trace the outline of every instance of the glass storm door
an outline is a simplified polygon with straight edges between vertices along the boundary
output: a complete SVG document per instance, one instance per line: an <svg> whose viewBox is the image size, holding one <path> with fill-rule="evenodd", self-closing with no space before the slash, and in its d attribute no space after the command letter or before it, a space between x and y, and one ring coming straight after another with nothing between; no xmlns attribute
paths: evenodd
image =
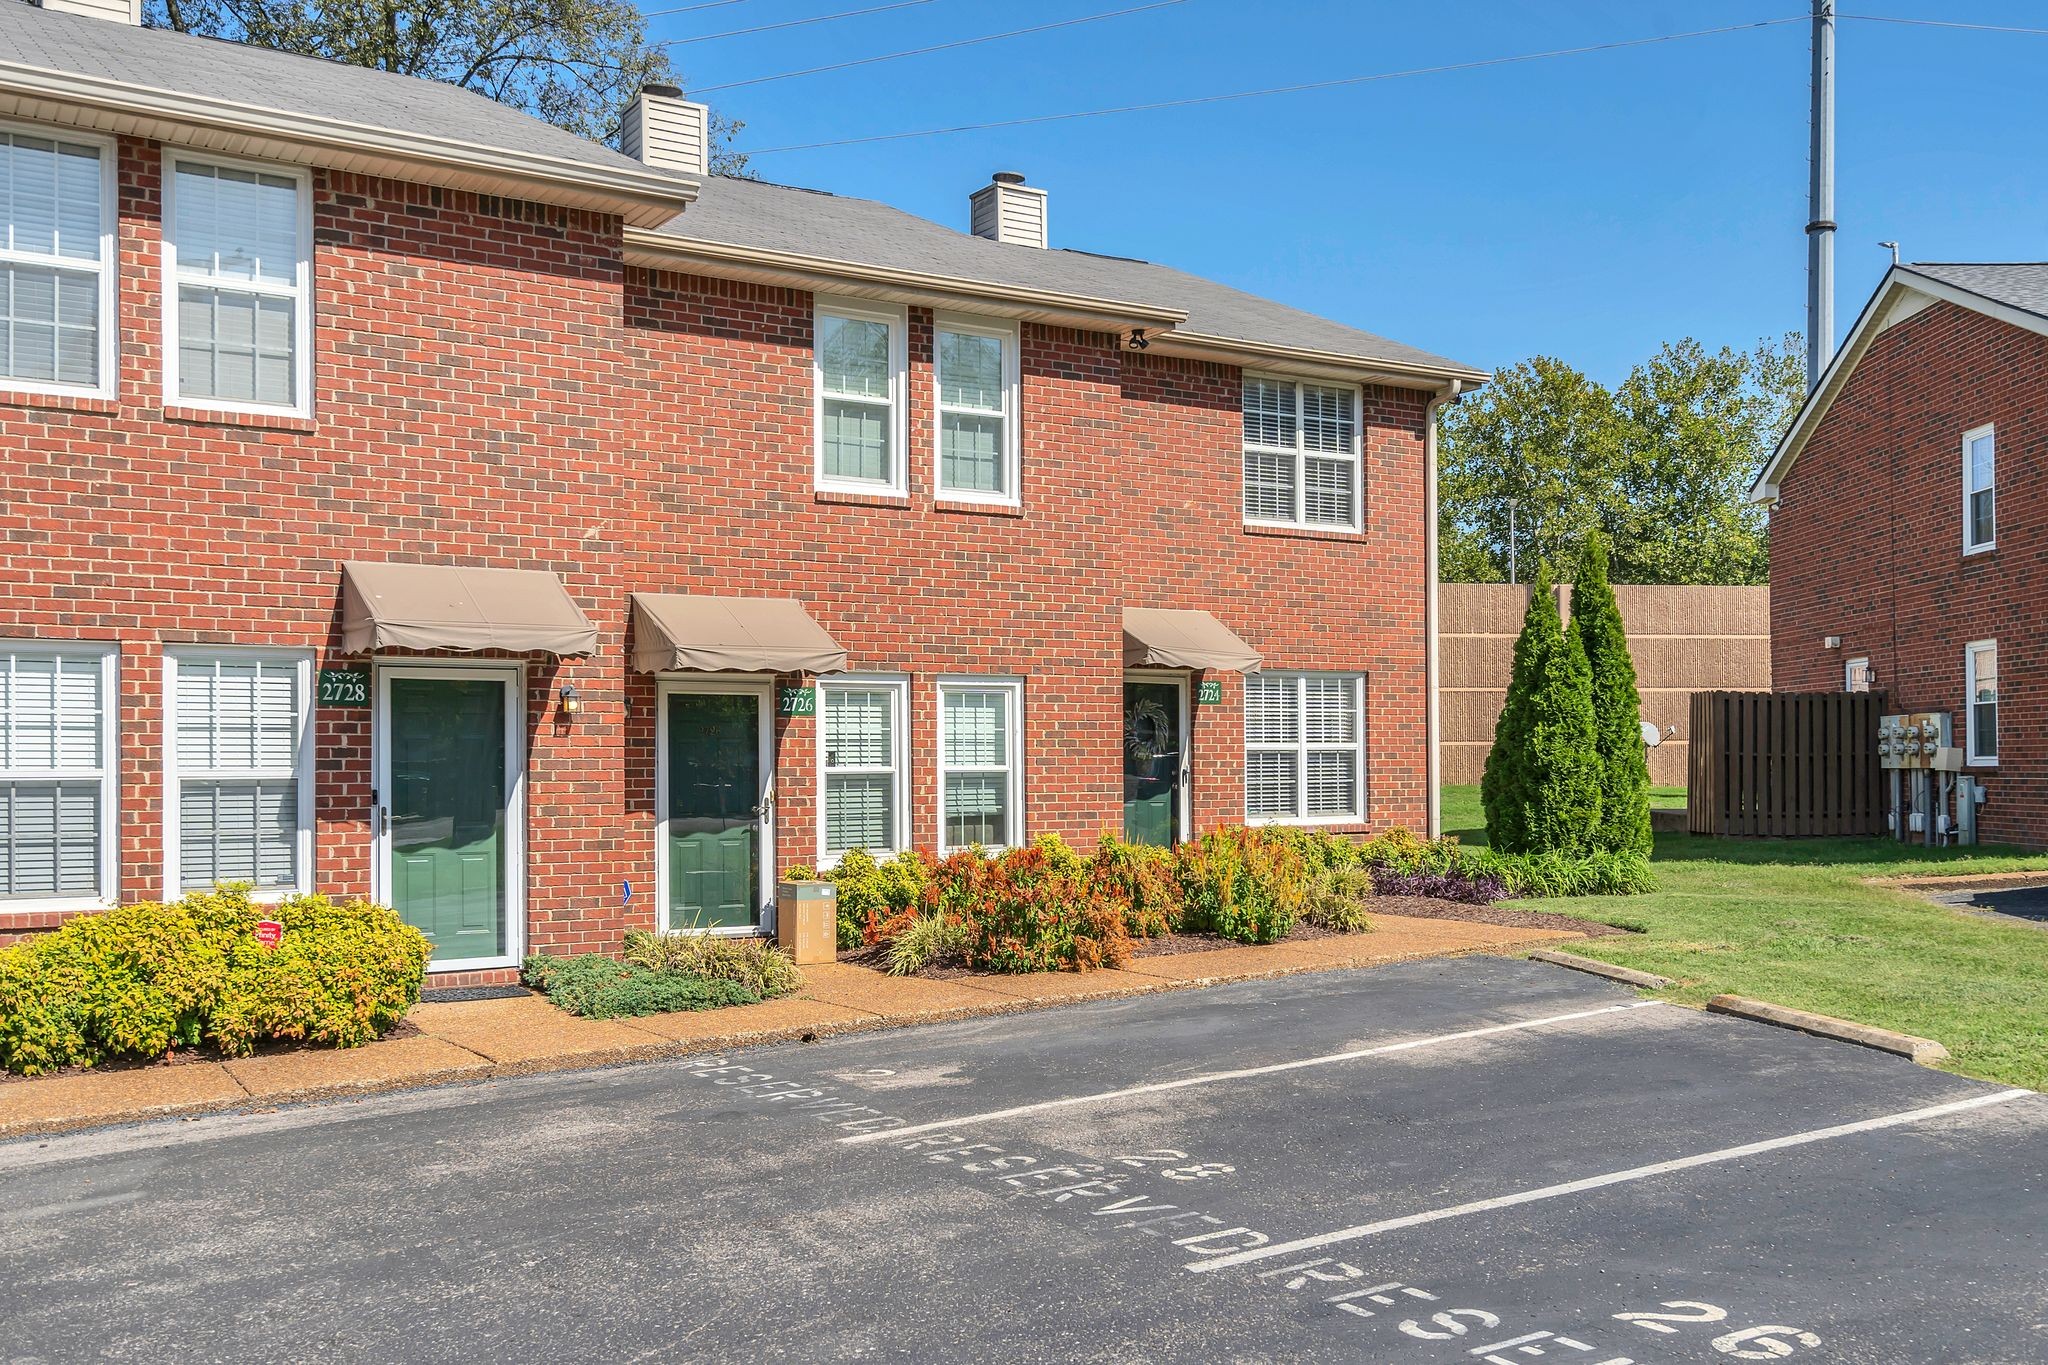
<svg viewBox="0 0 2048 1365"><path fill-rule="evenodd" d="M389 771L388 822L391 894L395 911L430 938L435 962L501 958L508 954L508 723L512 687L507 677L398 676L388 678L386 733Z"/></svg>
<svg viewBox="0 0 2048 1365"><path fill-rule="evenodd" d="M1182 731L1181 687L1173 682L1126 681L1124 707L1124 836L1129 842L1166 846L1177 844L1186 837L1181 825L1184 738Z"/></svg>
<svg viewBox="0 0 2048 1365"><path fill-rule="evenodd" d="M761 739L763 697L756 693L675 692L666 695L667 849L667 901L664 927L671 930L754 927L760 925L764 798Z"/></svg>

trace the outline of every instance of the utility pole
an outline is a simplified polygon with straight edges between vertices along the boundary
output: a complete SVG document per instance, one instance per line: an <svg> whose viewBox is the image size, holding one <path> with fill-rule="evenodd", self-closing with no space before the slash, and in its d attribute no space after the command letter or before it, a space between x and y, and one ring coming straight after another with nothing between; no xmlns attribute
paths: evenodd
<svg viewBox="0 0 2048 1365"><path fill-rule="evenodd" d="M1810 220L1806 228L1808 247L1807 371L1808 391L1816 388L1834 349L1834 283L1833 279L1835 118L1834 111L1835 0L1812 0L1812 72L1810 136Z"/></svg>
<svg viewBox="0 0 2048 1365"><path fill-rule="evenodd" d="M1508 503L1509 524L1508 545L1510 577L1510 586L1518 585L1516 549L1516 517L1517 501L1512 499Z"/></svg>

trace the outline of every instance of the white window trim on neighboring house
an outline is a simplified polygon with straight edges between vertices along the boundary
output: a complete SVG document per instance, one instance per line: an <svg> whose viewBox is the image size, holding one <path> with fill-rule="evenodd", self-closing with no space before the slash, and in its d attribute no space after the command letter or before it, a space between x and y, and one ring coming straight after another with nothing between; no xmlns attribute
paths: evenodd
<svg viewBox="0 0 2048 1365"><path fill-rule="evenodd" d="M1997 735L1999 708L1999 699L1995 692L1992 703L1992 749L1989 754L1980 756L1978 752L1976 695L1979 655L1989 654L1993 662L1994 682L1998 681L1997 676L1998 642L1994 639L1969 642L1965 647L1965 762L1970 767L1998 767Z"/></svg>
<svg viewBox="0 0 2048 1365"><path fill-rule="evenodd" d="M1869 673L1870 661L1867 656L1856 656L1846 660L1844 666L1844 691L1851 693L1861 692L1866 693L1871 690Z"/></svg>
<svg viewBox="0 0 2048 1365"><path fill-rule="evenodd" d="M813 337L813 383L814 485L820 491L903 498L908 497L908 311L907 306L821 296L814 296ZM890 450L890 478L878 481L827 476L825 465L826 449L824 416L826 396L822 341L823 321L826 316L887 324L889 331L889 397L887 401Z"/></svg>
<svg viewBox="0 0 2048 1365"><path fill-rule="evenodd" d="M1020 466L1021 435L1019 414L1021 381L1020 326L1013 322L940 314L936 319L933 337L933 489L940 500L1013 507L1021 505ZM944 479L943 419L949 412L983 416L997 415L982 409L948 407L943 401L943 351L939 335L946 332L996 338L1003 343L1002 475L1004 492L949 488Z"/></svg>
<svg viewBox="0 0 2048 1365"><path fill-rule="evenodd" d="M4 245L4 234L0 234L0 262L97 275L98 294L97 383L89 386L0 376L0 395L52 395L112 399L118 396L119 272L117 176L118 148L113 138L75 130L13 121L0 121L0 133L19 134L95 148L99 154L101 231L98 261L92 261L13 250Z"/></svg>
<svg viewBox="0 0 2048 1365"><path fill-rule="evenodd" d="M818 865L821 870L836 866L843 853L828 853L828 776L834 773L871 775L885 773L891 777L891 821L897 837L894 848L865 850L880 861L913 846L909 836L909 677L901 674L851 674L819 678L816 721ZM830 692L859 690L887 690L891 695L891 767L827 765L825 720Z"/></svg>
<svg viewBox="0 0 2048 1365"><path fill-rule="evenodd" d="M1024 742L1024 678L1000 676L949 676L936 680L937 773L936 844L941 857L960 848L946 842L947 787L950 774L955 770L946 762L946 697L952 691L1003 691L1009 694L1006 738L1006 799L1009 803L1011 842L1000 846L983 846L993 850L1024 846L1028 841L1025 805ZM962 767L961 772L987 772L991 769Z"/></svg>
<svg viewBox="0 0 2048 1365"><path fill-rule="evenodd" d="M1279 825L1309 826L1362 824L1367 818L1367 754L1368 720L1366 709L1366 674L1310 671L1264 672L1256 676L1263 680L1291 683L1295 738L1292 743L1253 743L1250 737L1249 712L1250 682L1248 678L1244 704L1245 763L1243 771L1246 824L1252 826ZM1355 720L1355 739L1350 745L1310 741L1304 690L1306 679L1338 679L1351 685ZM1351 752L1354 756L1353 813L1307 815L1309 756L1311 752ZM1254 752L1293 753L1295 760L1295 813L1287 815L1254 815L1251 810L1250 755Z"/></svg>
<svg viewBox="0 0 2048 1365"><path fill-rule="evenodd" d="M1995 550L1997 513L1996 436L1995 423L1988 423L1967 431L1962 438L1961 453L1963 494L1962 503L1962 530L1963 552L1966 556ZM1972 445L1980 439L1989 439L1992 443L1994 465L1989 486L1985 488L1973 487ZM1989 493L1992 505L1992 537L1981 541L1973 540L1972 498L1979 493Z"/></svg>
<svg viewBox="0 0 2048 1365"><path fill-rule="evenodd" d="M170 407L245 415L311 418L313 414L313 381L314 295L312 277L313 219L310 169L301 166L189 152L167 145L162 160L161 241L163 368L163 402ZM175 218L177 164L181 161L199 166L240 170L292 179L297 183L298 233L295 281L290 287L267 281L194 276L187 280L178 275ZM294 403L274 404L181 395L179 371L179 302L181 286L186 283L217 291L294 301L293 358Z"/></svg>
<svg viewBox="0 0 2048 1365"><path fill-rule="evenodd" d="M259 888L251 894L253 900L270 901L314 891L314 799L313 656L309 651L259 647L183 647L166 650L163 670L164 812L162 829L164 897L173 900L187 890L182 884L181 848L182 826L181 794L183 781L253 782L291 780L295 785L294 881L290 887ZM289 663L295 668L297 705L293 764L291 770L267 768L223 768L186 772L181 767L178 752L178 666L181 661L255 661Z"/></svg>
<svg viewBox="0 0 2048 1365"><path fill-rule="evenodd" d="M1240 419L1242 423L1242 384L1257 381L1291 386L1295 408L1294 440L1292 449L1276 445L1254 444L1244 440L1240 424L1240 510L1244 525L1343 534L1362 534L1364 522L1363 455L1363 393L1359 385L1274 372L1247 370L1241 376ZM1309 521L1306 515L1306 469L1309 458L1335 461L1346 457L1336 452L1307 450L1303 422L1303 387L1349 390L1352 402L1351 445L1350 451L1352 520L1345 522ZM1290 519L1265 518L1251 515L1244 505L1249 486L1243 456L1254 453L1292 456L1294 509Z"/></svg>
<svg viewBox="0 0 2048 1365"><path fill-rule="evenodd" d="M118 902L120 825L118 821L120 773L118 741L119 686L119 649L112 642L0 639L0 658L13 655L92 657L100 664L100 708L99 762L95 769L0 769L0 784L94 780L99 784L97 868L98 894L93 896L59 895L36 897L0 898L0 912L100 909ZM12 724L10 715L0 711L0 725Z"/></svg>

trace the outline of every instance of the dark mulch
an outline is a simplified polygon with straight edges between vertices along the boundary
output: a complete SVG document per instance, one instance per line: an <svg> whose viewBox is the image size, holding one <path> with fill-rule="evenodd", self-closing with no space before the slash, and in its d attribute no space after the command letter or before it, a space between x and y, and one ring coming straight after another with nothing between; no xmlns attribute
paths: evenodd
<svg viewBox="0 0 2048 1365"><path fill-rule="evenodd" d="M1615 926L1602 924L1563 914L1513 909L1499 905L1478 905L1426 897L1375 896L1368 903L1368 914L1379 913L1409 917L1461 920L1507 927L1555 929L1582 933L1591 936L1608 936L1630 932Z"/></svg>
<svg viewBox="0 0 2048 1365"><path fill-rule="evenodd" d="M458 1003L472 1001L518 998L536 994L527 987L516 985L454 987L422 990L421 1003Z"/></svg>
<svg viewBox="0 0 2048 1365"><path fill-rule="evenodd" d="M240 1060L226 1056L209 1044L198 1047L175 1049L163 1057L152 1059L117 1059L106 1061L92 1067L66 1067L32 1077L0 1072L0 1084L39 1080L47 1077L170 1067L188 1064ZM293 1040L272 1040L257 1044L248 1056L257 1057L311 1050L331 1050L324 1045ZM391 1041L421 1035L421 1029L409 1020L402 1020L376 1041Z"/></svg>

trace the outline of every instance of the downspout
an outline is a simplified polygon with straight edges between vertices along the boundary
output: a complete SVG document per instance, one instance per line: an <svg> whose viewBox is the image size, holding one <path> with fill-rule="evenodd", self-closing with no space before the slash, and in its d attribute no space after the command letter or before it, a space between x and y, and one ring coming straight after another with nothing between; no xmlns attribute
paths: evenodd
<svg viewBox="0 0 2048 1365"><path fill-rule="evenodd" d="M1426 837L1433 839L1442 836L1439 679L1439 566L1437 480L1438 445L1436 415L1442 405L1455 401L1465 388L1465 381L1451 378L1443 391L1430 399L1425 408L1425 544L1426 548L1425 639L1426 751Z"/></svg>

